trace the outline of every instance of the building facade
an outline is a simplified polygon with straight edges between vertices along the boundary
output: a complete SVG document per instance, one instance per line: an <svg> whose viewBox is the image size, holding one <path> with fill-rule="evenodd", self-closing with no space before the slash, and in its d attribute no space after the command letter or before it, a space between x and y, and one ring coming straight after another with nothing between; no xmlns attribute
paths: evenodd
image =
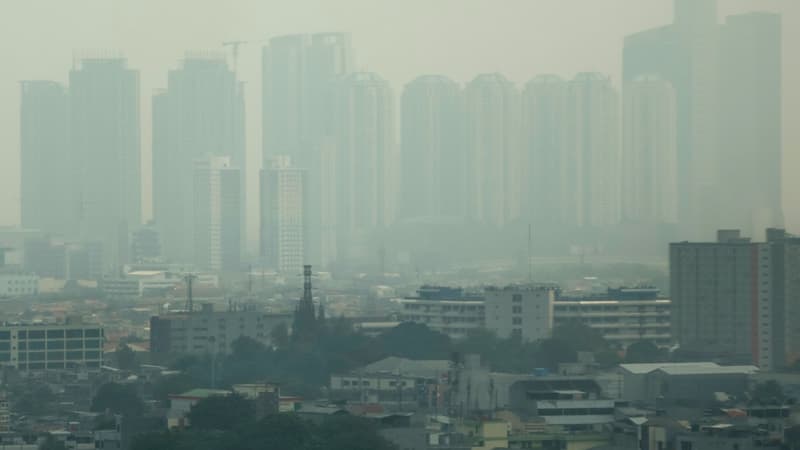
<svg viewBox="0 0 800 450"><path fill-rule="evenodd" d="M240 186L241 170L230 166L230 157L207 156L194 162L193 201L193 219L194 261L199 268L215 271L238 271L241 261L241 203Z"/></svg>
<svg viewBox="0 0 800 450"><path fill-rule="evenodd" d="M405 218L453 216L462 217L465 212L465 200L463 196L466 180L464 171L466 162L463 150L463 100L460 85L445 76L426 75L417 78L405 86L402 97L401 137L402 145L402 194L400 215Z"/></svg>
<svg viewBox="0 0 800 450"><path fill-rule="evenodd" d="M0 298L19 297L33 296L38 294L39 290L39 277L33 274L29 274L12 272L0 272Z"/></svg>
<svg viewBox="0 0 800 450"><path fill-rule="evenodd" d="M99 370L103 360L104 329L96 324L85 324L78 321L74 323L69 321L65 324L3 325L0 329L0 364L12 367L23 372L35 372L47 370L72 370L80 368Z"/></svg>
<svg viewBox="0 0 800 450"><path fill-rule="evenodd" d="M307 196L307 170L293 167L289 157L276 157L271 160L271 166L261 170L261 200L260 217L261 256L265 265L279 272L297 274L301 272L303 264L307 262L305 253L308 231L307 219L308 215Z"/></svg>
<svg viewBox="0 0 800 450"><path fill-rule="evenodd" d="M141 179L139 81L139 71L128 68L126 59L119 57L84 58L69 75L70 103L70 179L73 184L67 210L72 212L78 225L80 240L100 240L103 245L105 270L117 268L128 261L129 233L141 225Z"/></svg>
<svg viewBox="0 0 800 450"><path fill-rule="evenodd" d="M240 337L248 337L269 346L271 342L271 331L280 324L289 325L291 321L291 314L271 314L248 310L214 311L212 304L205 304L200 311L173 313L152 317L150 321L150 332L151 352L157 356L188 354L229 354L233 349L232 345Z"/></svg>
<svg viewBox="0 0 800 450"><path fill-rule="evenodd" d="M488 287L484 289L485 307L485 328L503 339L515 336L526 342L532 342L549 337L553 326L553 313L554 291L551 287L539 286L512 285L504 287Z"/></svg>
<svg viewBox="0 0 800 450"><path fill-rule="evenodd" d="M68 91L63 85L50 81L22 81L21 86L20 129L20 169L21 179L20 192L21 226L51 233L75 234L75 225L68 220L69 194L69 171L67 170L69 158L68 123Z"/></svg>
<svg viewBox="0 0 800 450"><path fill-rule="evenodd" d="M673 301L672 324L673 335L679 344L687 348L754 364L764 369L782 368L796 360L798 353L798 328L796 324L800 294L796 277L800 240L779 229L767 229L767 242L753 242L741 236L739 230L720 230L717 242L701 243L674 243L670 245L670 273Z"/></svg>
<svg viewBox="0 0 800 450"><path fill-rule="evenodd" d="M485 303L483 298L480 294L464 292L462 289L430 286L423 286L417 292L417 296L407 297L399 300L401 307L400 320L406 322L423 323L431 329L447 335L454 339L465 338L473 330L483 329L485 324Z"/></svg>
<svg viewBox="0 0 800 450"><path fill-rule="evenodd" d="M165 258L177 262L192 262L194 255L193 203L194 193L193 165L195 160L206 156L227 157L231 166L246 168L243 86L233 71L228 67L224 58L211 55L189 55L182 61L179 68L169 71L167 89L153 96L153 210L155 225L160 234ZM245 205L245 173L240 173L240 204ZM240 239L244 238L244 223L240 222Z"/></svg>
<svg viewBox="0 0 800 450"><path fill-rule="evenodd" d="M624 85L623 118L622 201L622 218L627 221L638 223L659 224L677 224L677 130L676 126L677 116L675 91L671 84L657 76L640 76Z"/></svg>

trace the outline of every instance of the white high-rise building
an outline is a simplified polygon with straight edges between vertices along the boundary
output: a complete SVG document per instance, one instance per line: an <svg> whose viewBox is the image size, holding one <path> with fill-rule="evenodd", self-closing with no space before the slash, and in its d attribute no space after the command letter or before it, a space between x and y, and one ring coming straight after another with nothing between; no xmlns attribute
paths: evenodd
<svg viewBox="0 0 800 450"><path fill-rule="evenodd" d="M464 192L466 183L465 172L466 162L463 141L463 100L460 85L445 76L426 75L417 78L405 86L402 97L402 149L401 154L403 171L402 184L402 198L400 215L405 218L454 216L459 218L465 214Z"/></svg>
<svg viewBox="0 0 800 450"><path fill-rule="evenodd" d="M299 273L306 262L305 252L307 237L307 170L292 166L290 157L274 157L269 167L261 170L261 255L266 265L282 273Z"/></svg>
<svg viewBox="0 0 800 450"><path fill-rule="evenodd" d="M521 212L526 219L530 220L537 226L554 227L561 223L562 211L566 202L564 196L573 180L565 176L563 160L566 154L567 132L566 108L567 104L567 82L556 75L541 75L528 82L522 95L523 156L525 161L522 188Z"/></svg>
<svg viewBox="0 0 800 450"><path fill-rule="evenodd" d="M71 190L70 209L75 212L81 240L98 240L102 242L108 270L119 267L127 261L129 233L141 225L141 179L139 81L139 72L128 68L126 59L119 57L84 58L70 73L70 95L71 179L75 188Z"/></svg>
<svg viewBox="0 0 800 450"><path fill-rule="evenodd" d="M567 149L564 161L564 175L569 182L565 200L565 218L568 225L580 227L600 227L618 224L620 219L620 156L618 114L619 103L618 94L607 76L595 73L580 73L569 83L567 113Z"/></svg>
<svg viewBox="0 0 800 450"><path fill-rule="evenodd" d="M168 89L153 96L153 202L155 223L161 237L165 257L173 261L189 262L194 256L193 218L193 172L194 160L209 155L229 157L231 165L246 168L244 138L244 112L243 89L234 72L229 69L224 59L212 56L190 55L184 60L179 68L168 72ZM245 205L243 175L240 190L242 197L240 203Z"/></svg>
<svg viewBox="0 0 800 450"><path fill-rule="evenodd" d="M512 83L501 74L481 74L470 82L465 89L467 174L467 212L475 220L496 226L502 226L519 217L521 176L519 126L520 113L518 92Z"/></svg>
<svg viewBox="0 0 800 450"><path fill-rule="evenodd" d="M240 169L231 167L230 157L208 155L194 161L193 204L193 215L194 263L203 269L215 271L239 271L241 261L240 232L241 205L240 188Z"/></svg>
<svg viewBox="0 0 800 450"><path fill-rule="evenodd" d="M641 76L626 84L624 88L623 119L622 207L624 220L634 222L671 224L677 222L678 207L677 184L677 116L675 91L671 83L657 76Z"/></svg>
<svg viewBox="0 0 800 450"><path fill-rule="evenodd" d="M337 88L337 168L336 172L339 216L338 225L343 244L340 249L347 248L357 254L368 251L361 246L372 233L393 223L395 215L399 161L395 139L395 122L393 93L387 81L375 73L358 72L341 79Z"/></svg>

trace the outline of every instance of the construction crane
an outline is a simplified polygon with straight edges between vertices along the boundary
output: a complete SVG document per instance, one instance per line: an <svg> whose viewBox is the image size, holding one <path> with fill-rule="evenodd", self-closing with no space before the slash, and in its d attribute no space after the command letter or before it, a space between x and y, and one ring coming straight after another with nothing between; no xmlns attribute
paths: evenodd
<svg viewBox="0 0 800 450"><path fill-rule="evenodd" d="M222 47L231 47L232 59L233 70L236 74L238 67L238 54L240 45L250 43L256 41L250 41L239 40L235 41L230 41L222 42Z"/></svg>

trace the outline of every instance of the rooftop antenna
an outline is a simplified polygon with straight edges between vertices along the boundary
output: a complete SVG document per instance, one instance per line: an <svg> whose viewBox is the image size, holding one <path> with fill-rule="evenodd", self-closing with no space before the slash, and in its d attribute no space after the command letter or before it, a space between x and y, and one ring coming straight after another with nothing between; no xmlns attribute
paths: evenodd
<svg viewBox="0 0 800 450"><path fill-rule="evenodd" d="M186 301L185 310L192 314L193 310L193 282L198 276L194 274L188 273L183 276L183 278L187 287L187 297Z"/></svg>

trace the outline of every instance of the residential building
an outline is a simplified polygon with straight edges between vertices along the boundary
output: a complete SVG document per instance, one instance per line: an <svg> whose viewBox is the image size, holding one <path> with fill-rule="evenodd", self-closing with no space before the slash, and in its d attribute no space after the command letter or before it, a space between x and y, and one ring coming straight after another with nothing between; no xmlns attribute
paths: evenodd
<svg viewBox="0 0 800 450"><path fill-rule="evenodd" d="M193 217L194 261L199 268L215 271L235 271L239 269L241 261L241 202L240 189L241 169L230 166L230 157L207 156L194 161L193 200Z"/></svg>
<svg viewBox="0 0 800 450"><path fill-rule="evenodd" d="M670 318L671 300L659 297L657 288L621 288L619 289L609 289L606 295L559 295L554 305L554 326L562 325L570 321L577 321L599 331L607 342L616 348L623 349L637 341L648 341L660 347L666 347L673 344L670 326Z"/></svg>
<svg viewBox="0 0 800 450"><path fill-rule="evenodd" d="M425 75L417 78L405 86L402 97L402 129L401 133L402 147L402 199L400 215L404 218L435 217L448 216L463 217L466 211L464 193L466 181L465 174L465 159L463 137L463 99L460 86L449 78L437 75Z"/></svg>
<svg viewBox="0 0 800 450"><path fill-rule="evenodd" d="M262 48L262 109L263 157L265 161L275 156L288 155L299 164L306 167L310 164L311 151L322 138L333 134L333 84L335 80L352 72L354 62L349 33L320 33L311 35L302 34L278 36L270 39L268 45Z"/></svg>
<svg viewBox="0 0 800 450"><path fill-rule="evenodd" d="M466 179L467 211L472 219L493 226L503 226L519 216L521 175L519 143L519 124L520 118L519 95L513 83L501 74L480 74L470 82L464 90L465 104L466 135L465 150L467 154L466 168Z"/></svg>
<svg viewBox="0 0 800 450"><path fill-rule="evenodd" d="M289 156L272 158L270 166L261 170L261 218L260 222L261 232L261 242L260 253L266 266L281 273L299 274L306 261L306 250L308 230L307 220L308 216L307 193L307 170L292 166Z"/></svg>
<svg viewBox="0 0 800 450"><path fill-rule="evenodd" d="M67 89L61 84L51 81L22 81L21 86L20 125L20 193L21 225L26 228L37 229L44 232L68 234L76 233L75 223L70 223L71 212L69 200L69 186L68 96Z"/></svg>
<svg viewBox="0 0 800 450"><path fill-rule="evenodd" d="M483 292L485 300L485 328L501 338L516 336L526 342L532 342L549 337L553 326L553 313L554 289L549 286L525 285L511 285L503 287L486 287Z"/></svg>
<svg viewBox="0 0 800 450"><path fill-rule="evenodd" d="M187 354L230 354L233 343L240 337L248 337L269 346L271 340L271 331L277 326L282 324L288 326L291 321L291 314L273 314L260 312L250 309L234 309L226 311L214 311L212 304L204 304L201 310L171 313L152 317L150 321L150 337L151 353L161 356Z"/></svg>
<svg viewBox="0 0 800 450"><path fill-rule="evenodd" d="M339 257L363 257L370 251L366 247L368 238L377 230L390 226L395 218L399 161L395 141L395 124L393 92L387 81L375 73L359 72L348 75L337 82L336 93L337 167L336 174L339 216L337 223L340 235L339 250L346 249L352 254Z"/></svg>
<svg viewBox="0 0 800 450"><path fill-rule="evenodd" d="M193 172L195 160L208 156L229 158L229 166L246 168L245 146L244 89L235 72L228 67L224 57L211 54L188 54L179 67L169 72L166 90L157 93L153 98L153 210L155 226L160 235L165 258L177 262L190 262L194 260L194 183ZM245 205L246 174L242 172L239 176L239 204ZM244 239L244 212L240 210L239 230L240 246Z"/></svg>
<svg viewBox="0 0 800 450"><path fill-rule="evenodd" d="M677 210L678 206L677 191L677 115L675 91L671 83L657 76L648 76L642 75L626 83L624 87L623 121L622 190L622 218L626 221L637 223L654 224L677 223Z"/></svg>
<svg viewBox="0 0 800 450"><path fill-rule="evenodd" d="M795 321L798 317L798 285L796 277L800 241L780 229L767 229L767 242L757 243L741 236L739 230L720 230L717 242L701 243L674 243L670 245L670 273L673 302L672 322L673 336L681 346L687 349L755 364L764 369L773 369L783 367L795 360L800 352L796 343L800 333Z"/></svg>
<svg viewBox="0 0 800 450"><path fill-rule="evenodd" d="M69 178L73 184L68 209L76 215L80 240L96 240L101 242L104 254L105 272L118 268L128 261L129 233L142 224L139 86L139 71L128 68L126 58L101 56L81 59L70 73L69 80L70 139Z"/></svg>
<svg viewBox="0 0 800 450"><path fill-rule="evenodd" d="M417 292L416 296L408 297L398 300L401 305L400 320L425 324L431 329L447 335L454 339L466 338L471 330L483 329L485 325L485 302L482 294L466 292L462 289L432 286L423 286Z"/></svg>
<svg viewBox="0 0 800 450"><path fill-rule="evenodd" d="M5 392L0 392L0 433L6 433L10 431L10 405Z"/></svg>
<svg viewBox="0 0 800 450"><path fill-rule="evenodd" d="M0 326L0 364L12 367L23 372L35 372L47 370L58 370L84 368L95 371L99 370L103 360L103 347L104 333L103 328L96 324L83 323L79 320L69 320L63 324L9 324Z"/></svg>
<svg viewBox="0 0 800 450"><path fill-rule="evenodd" d="M617 225L620 220L620 153L618 123L618 114L619 103L618 94L609 77L596 73L581 73L569 82L567 97L567 146L563 175L569 182L565 196L566 220L569 225L579 227L600 227Z"/></svg>
<svg viewBox="0 0 800 450"><path fill-rule="evenodd" d="M564 196L568 190L568 185L575 182L563 173L567 156L566 116L568 82L555 75L542 75L528 81L522 94L522 123L525 167L525 175L522 190L522 215L538 227L544 227L549 230L554 230L561 224L566 200Z"/></svg>
<svg viewBox="0 0 800 450"><path fill-rule="evenodd" d="M101 280L100 287L106 295L112 298L132 298L162 295L168 291L183 283L183 278L178 274L157 270L139 270L126 272L124 277L120 278L116 278L106 277Z"/></svg>

